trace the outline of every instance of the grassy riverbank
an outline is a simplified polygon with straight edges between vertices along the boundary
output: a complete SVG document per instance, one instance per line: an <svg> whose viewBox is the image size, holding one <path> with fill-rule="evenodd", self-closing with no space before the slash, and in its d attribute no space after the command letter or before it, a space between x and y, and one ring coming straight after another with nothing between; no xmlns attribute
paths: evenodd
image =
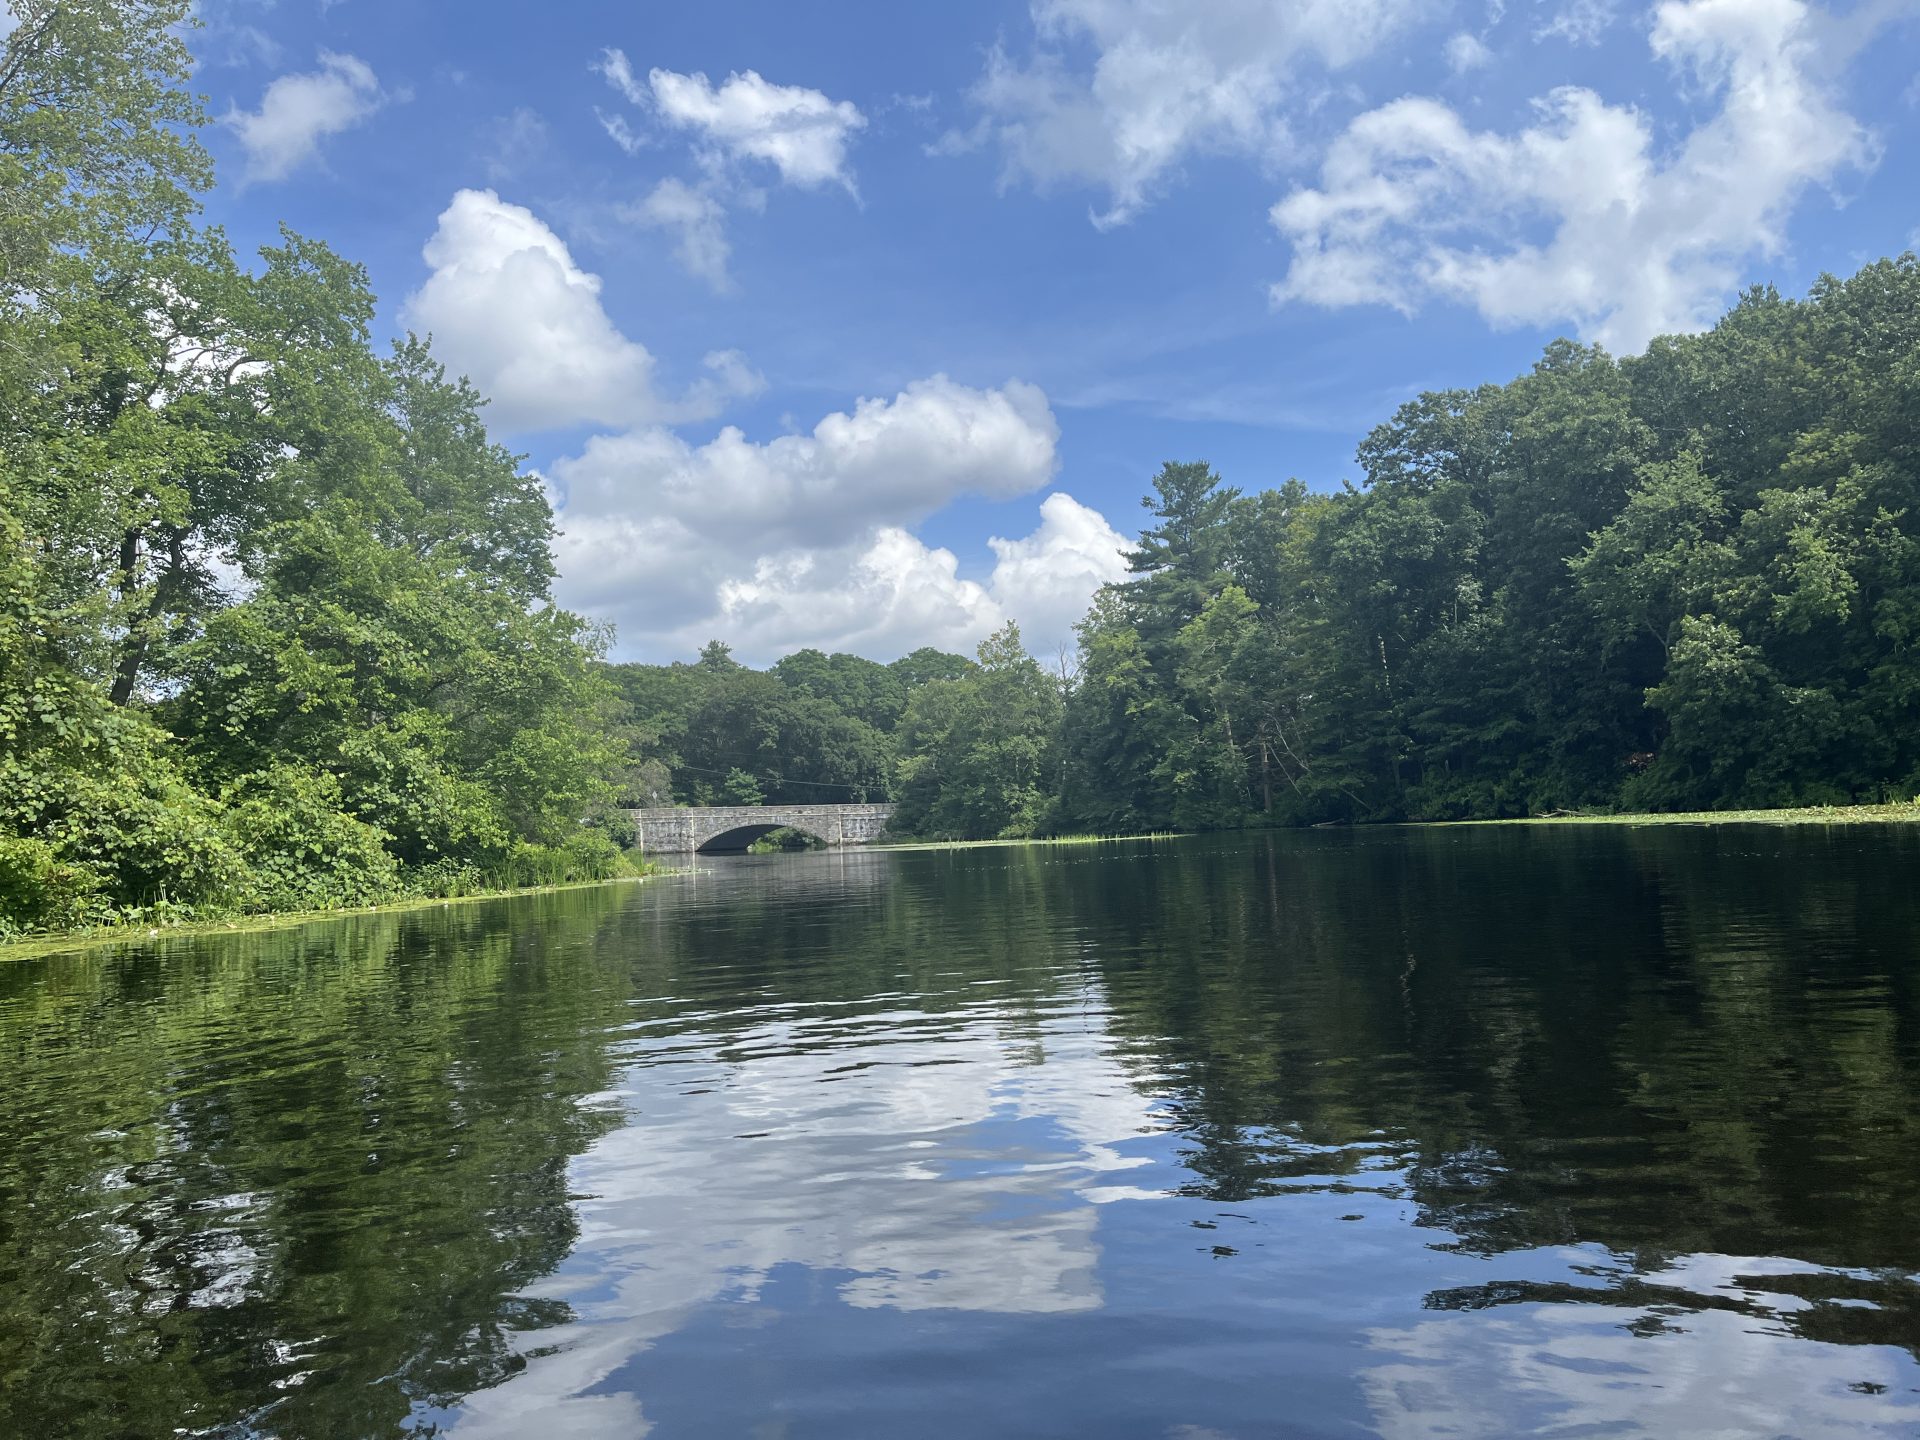
<svg viewBox="0 0 1920 1440"><path fill-rule="evenodd" d="M1795 825L1920 824L1920 801L1891 804L1657 813L1647 812L1582 814L1572 813L1516 818L1479 820L1388 822L1384 826L1362 825L1353 828L1383 828L1409 823L1420 827L1609 825L1614 826L1704 826L1738 824ZM906 851L962 849L1001 846L1105 844L1181 838L1190 832L1174 832L970 840L906 840L881 844L871 848Z"/></svg>
<svg viewBox="0 0 1920 1440"><path fill-rule="evenodd" d="M1608 825L1653 826L1749 824L1777 825L1838 825L1903 823L1920 823L1920 803L1908 802L1898 804L1662 813L1580 814L1560 814L1519 819L1445 822L1438 823L1465 825Z"/></svg>
<svg viewBox="0 0 1920 1440"><path fill-rule="evenodd" d="M27 936L0 943L0 963L161 938L205 936L263 932L358 916L395 913L638 882L675 872L667 868L594 880L477 891L455 897L408 897L377 905L292 912L274 912L212 920L163 924L116 924L74 931Z"/></svg>

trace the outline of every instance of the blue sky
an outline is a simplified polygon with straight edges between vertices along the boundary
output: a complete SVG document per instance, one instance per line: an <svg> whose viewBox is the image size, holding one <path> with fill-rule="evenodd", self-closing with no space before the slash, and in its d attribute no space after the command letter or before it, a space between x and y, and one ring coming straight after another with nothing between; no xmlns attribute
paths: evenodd
<svg viewBox="0 0 1920 1440"><path fill-rule="evenodd" d="M493 396L492 427L548 479L561 517L559 598L617 627L619 656L674 659L717 635L757 662L809 643L887 658L925 642L963 650L1008 617L1051 654L1140 523L1139 497L1162 460L1205 458L1241 488L1355 478L1355 442L1418 390L1511 378L1561 333L1635 350L1654 332L1705 325L1746 284L1770 282L1789 292L1911 245L1920 226L1920 0L1215 0L1038 0L1028 3L431 4L402 0L204 0L197 44L222 179L207 212L250 249L285 222L368 266L387 330L431 330L443 360Z"/></svg>

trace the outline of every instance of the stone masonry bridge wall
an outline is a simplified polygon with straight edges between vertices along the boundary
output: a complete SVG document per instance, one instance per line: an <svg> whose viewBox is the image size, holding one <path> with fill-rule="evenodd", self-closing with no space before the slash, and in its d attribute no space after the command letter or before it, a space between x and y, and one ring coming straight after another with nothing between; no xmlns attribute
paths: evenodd
<svg viewBox="0 0 1920 1440"><path fill-rule="evenodd" d="M625 812L634 822L640 847L648 855L693 854L721 836L740 832L741 849L754 838L777 828L790 828L814 835L832 847L872 843L882 834L894 808L891 804L773 805L630 809Z"/></svg>

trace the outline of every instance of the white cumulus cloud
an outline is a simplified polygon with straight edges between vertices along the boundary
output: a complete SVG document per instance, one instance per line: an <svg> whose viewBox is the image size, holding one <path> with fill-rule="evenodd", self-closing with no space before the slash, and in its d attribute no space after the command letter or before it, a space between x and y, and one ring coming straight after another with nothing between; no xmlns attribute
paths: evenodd
<svg viewBox="0 0 1920 1440"><path fill-rule="evenodd" d="M719 588L717 610L685 635L688 649L696 633L721 634L742 653L769 657L807 646L890 659L925 645L965 654L1003 622L1003 612L985 586L959 577L957 557L948 549L928 547L905 529L891 526L881 528L863 548L837 552L800 551L760 558L747 578L725 580Z"/></svg>
<svg viewBox="0 0 1920 1440"><path fill-rule="evenodd" d="M652 105L665 125L693 133L697 141L735 160L754 160L771 164L785 183L808 189L835 183L853 193L856 182L846 160L850 138L867 124L863 115L852 102L834 101L816 89L770 83L754 71L731 74L716 88L703 73L687 75L655 68L647 76Z"/></svg>
<svg viewBox="0 0 1920 1440"><path fill-rule="evenodd" d="M675 254L685 271L705 281L718 294L732 289L728 266L731 249L725 230L725 209L721 202L708 190L671 176L661 181L642 201L622 212L641 226L668 231L677 237Z"/></svg>
<svg viewBox="0 0 1920 1440"><path fill-rule="evenodd" d="M1328 75L1364 60L1417 19L1446 8L1436 0L1213 0L1209 4L1176 5L1160 0L1032 0L1038 47L1030 59L1018 62L997 46L971 96L981 114L977 128L948 135L935 149L950 151L992 141L1004 155L1004 179L1035 185L1087 184L1107 189L1107 206L1094 219L1101 225L1123 223L1148 204L1178 165L1193 154L1229 150L1272 160L1289 150L1288 109L1309 102ZM1085 47L1094 52L1090 70L1072 58Z"/></svg>
<svg viewBox="0 0 1920 1440"><path fill-rule="evenodd" d="M1019 623L1028 650L1044 659L1073 640L1073 630L1099 586L1125 577L1124 553L1130 546L1100 514L1060 491L1042 501L1039 526L1025 537L987 541L998 560L985 583L959 578L957 557L947 549L930 547L901 527L882 527L862 551L849 555L803 551L761 560L750 578L722 584L719 610L707 627L749 653L768 655L809 646L886 658L926 645L968 654L981 639L1011 619Z"/></svg>
<svg viewBox="0 0 1920 1440"><path fill-rule="evenodd" d="M1022 539L990 538L988 544L998 558L989 583L993 598L1007 615L1018 620L1028 643L1036 653L1046 654L1072 638L1072 628L1084 615L1094 592L1104 585L1124 579L1128 573L1124 556L1133 546L1099 512L1058 491L1042 501L1040 527Z"/></svg>
<svg viewBox="0 0 1920 1440"><path fill-rule="evenodd" d="M1637 349L1656 333L1699 328L1719 312L1753 257L1780 253L1791 213L1807 192L1878 162L1874 137L1839 105L1838 74L1849 48L1827 16L1799 0L1667 0L1652 11L1651 51L1715 110L1669 149L1660 148L1648 116L1580 87L1562 87L1535 102L1535 123L1512 134L1472 130L1451 107L1428 98L1403 98L1357 117L1328 150L1317 187L1297 189L1273 207L1271 221L1294 248L1291 264L1272 299L1331 307L1380 303L1411 313L1431 298L1466 303L1495 325L1568 323L1619 351Z"/></svg>
<svg viewBox="0 0 1920 1440"><path fill-rule="evenodd" d="M663 397L656 388L656 361L644 345L623 335L601 305L599 277L582 270L561 238L527 208L503 201L493 190L462 190L454 196L423 252L432 273L402 308L405 324L433 336L435 352L455 371L467 375L492 402L487 419L504 432L525 433L582 423L624 426L698 418L716 413L728 398L758 390L761 383L735 352L720 352L707 358L708 376L677 397Z"/></svg>
<svg viewBox="0 0 1920 1440"><path fill-rule="evenodd" d="M975 389L937 375L910 385L891 399L863 398L848 412L830 413L809 432L756 443L731 425L697 448L661 426L592 437L579 456L555 464L551 478L564 489L569 513L611 513L638 508L650 517L673 517L742 548L770 549L793 543L820 544L842 539L868 521L914 523L963 494L1003 500L1043 486L1055 471L1058 426L1040 389L1016 380L994 389Z"/></svg>
<svg viewBox="0 0 1920 1440"><path fill-rule="evenodd" d="M317 157L322 140L366 120L386 102L372 68L352 55L321 51L318 71L280 76L269 84L256 111L230 110L225 122L234 130L246 153L245 177L251 181L279 181Z"/></svg>
<svg viewBox="0 0 1920 1440"><path fill-rule="evenodd" d="M742 204L759 209L765 198L756 183L769 166L780 183L807 191L835 185L858 199L857 183L847 155L852 139L868 122L854 103L834 100L817 89L772 83L753 70L731 74L717 87L702 73L684 74L655 67L641 80L623 50L607 49L594 67L622 97L646 115L652 128L638 128L623 115L595 111L606 134L630 156L648 147L661 130L688 135L701 174L694 184L670 176L624 213L630 221L676 235L675 255L685 269L722 294L733 288L726 269L731 247L724 230L729 207Z"/></svg>
<svg viewBox="0 0 1920 1440"><path fill-rule="evenodd" d="M591 438L578 455L554 464L549 478L560 499L557 550L564 603L617 623L625 650L678 653L718 634L750 658L765 659L808 644L884 657L928 644L967 649L1008 617L1020 620L1037 646L1063 639L1097 584L1118 574L1123 541L1097 514L1062 494L1048 497L1032 535L990 542L998 561L986 582L963 579L954 553L924 544L909 528L962 495L1007 500L1043 488L1057 469L1058 427L1042 391L1018 381L983 390L937 376L824 417L811 431L756 443L732 426L698 447L659 425Z"/></svg>

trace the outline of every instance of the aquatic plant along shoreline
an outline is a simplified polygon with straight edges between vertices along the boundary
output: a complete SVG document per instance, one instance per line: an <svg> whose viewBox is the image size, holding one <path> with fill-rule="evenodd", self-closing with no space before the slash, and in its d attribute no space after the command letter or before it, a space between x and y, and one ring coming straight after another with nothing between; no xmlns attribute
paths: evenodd
<svg viewBox="0 0 1920 1440"><path fill-rule="evenodd" d="M360 917L391 915L639 883L685 872L674 868L642 867L632 873L602 879L474 891L455 896L412 896L374 905L298 911L257 913L224 920L172 921L160 926L125 921L84 930L43 933L0 942L0 964L80 951L136 945L158 940L263 933Z"/></svg>
<svg viewBox="0 0 1920 1440"><path fill-rule="evenodd" d="M1767 825L1771 826L1898 825L1920 823L1920 800L1901 804L1805 807L1770 809L1602 814L1551 814L1496 820L1444 822L1462 825L1605 825L1660 826Z"/></svg>

